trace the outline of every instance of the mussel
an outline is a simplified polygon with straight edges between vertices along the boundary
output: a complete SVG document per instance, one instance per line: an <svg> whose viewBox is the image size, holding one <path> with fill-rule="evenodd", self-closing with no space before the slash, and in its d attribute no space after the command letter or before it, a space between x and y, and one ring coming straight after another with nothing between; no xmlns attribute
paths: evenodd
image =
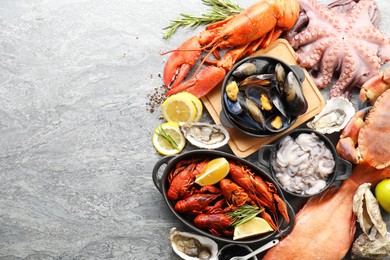
<svg viewBox="0 0 390 260"><path fill-rule="evenodd" d="M238 106L242 109L242 114L233 116L233 121L241 127L245 129L250 129L251 132L265 131L274 132L278 132L287 128L291 122L291 118L281 113L269 97L270 93L267 89L262 89L259 87L252 86L243 91L239 91L237 102L233 105ZM278 100L276 96L274 100ZM231 105L228 109L232 109Z"/></svg>
<svg viewBox="0 0 390 260"><path fill-rule="evenodd" d="M287 75L282 65L278 63L275 68L275 75L278 82L281 95L284 100L290 114L297 115L301 115L305 113L308 109L308 105L306 100L303 94L301 83L296 76L293 71L288 71Z"/></svg>
<svg viewBox="0 0 390 260"><path fill-rule="evenodd" d="M242 80L239 84L239 89L244 89L249 86L255 85L258 86L258 85L267 87L265 86L271 87L272 85L272 81L274 77L274 75L272 74L255 74L257 75L252 75Z"/></svg>
<svg viewBox="0 0 390 260"><path fill-rule="evenodd" d="M284 66L279 63L278 62L275 66L275 75L276 79L278 82L279 86L284 86L286 77L286 73L284 68L282 67Z"/></svg>
<svg viewBox="0 0 390 260"><path fill-rule="evenodd" d="M244 92L239 92L237 101L238 101L240 105L243 109L255 122L259 124L259 127L262 131L264 128L265 118L261 110L257 105L256 103L246 96Z"/></svg>
<svg viewBox="0 0 390 260"><path fill-rule="evenodd" d="M242 64L233 71L232 75L237 78L242 78L250 76L256 74L261 74L266 73L268 69L270 64L268 61L259 59L254 59L246 62Z"/></svg>
<svg viewBox="0 0 390 260"><path fill-rule="evenodd" d="M229 113L233 115L238 115L242 113L243 111L242 107L241 106L237 100L235 101L231 100L228 96L227 93L224 93L223 98L225 105L226 106ZM237 94L238 96L238 93Z"/></svg>
<svg viewBox="0 0 390 260"><path fill-rule="evenodd" d="M270 113L270 114L274 114L281 113L284 117L288 118L287 112L284 104L279 94L277 89L274 87L269 88L261 86L252 85L245 89L246 96L255 102L261 109Z"/></svg>
<svg viewBox="0 0 390 260"><path fill-rule="evenodd" d="M292 122L290 117L287 117L281 114L275 113L276 114L272 115L268 118L267 118L264 126L268 131L276 133L284 130L290 126L291 122Z"/></svg>
<svg viewBox="0 0 390 260"><path fill-rule="evenodd" d="M288 108L291 114L297 115L301 115L305 113L308 109L308 105L306 100L303 94L301 84L295 75L291 70L287 75L287 79L283 89Z"/></svg>

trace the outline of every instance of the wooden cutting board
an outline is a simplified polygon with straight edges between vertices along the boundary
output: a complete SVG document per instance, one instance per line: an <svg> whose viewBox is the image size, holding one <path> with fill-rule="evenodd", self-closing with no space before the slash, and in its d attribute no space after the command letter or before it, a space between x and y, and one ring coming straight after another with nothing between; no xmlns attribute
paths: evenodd
<svg viewBox="0 0 390 260"><path fill-rule="evenodd" d="M228 144L235 155L242 158L246 157L259 150L261 146L268 144L307 121L319 113L325 105L325 100L311 78L307 71L303 68L306 78L302 85L304 94L308 103L308 108L305 114L301 115L291 127L285 131L268 137L254 137L246 134L236 129L226 127L230 134L230 140ZM298 65L297 61L297 55L288 42L284 39L278 39L271 44L266 48L256 52L251 56L262 55L271 56L282 60L289 65ZM203 103L216 124L221 124L220 113L222 108L221 101L221 90L218 86L206 96L202 98Z"/></svg>

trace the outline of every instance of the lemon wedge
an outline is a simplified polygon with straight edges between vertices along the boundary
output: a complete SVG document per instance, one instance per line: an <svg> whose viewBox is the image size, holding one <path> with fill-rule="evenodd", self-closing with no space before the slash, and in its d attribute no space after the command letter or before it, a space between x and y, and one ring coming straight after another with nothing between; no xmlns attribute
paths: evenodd
<svg viewBox="0 0 390 260"><path fill-rule="evenodd" d="M182 96L186 97L192 101L196 109L196 116L194 120L194 121L198 122L200 119L202 115L203 109L203 105L201 101L201 100L194 95L190 93L186 92L181 92L177 94L178 97Z"/></svg>
<svg viewBox="0 0 390 260"><path fill-rule="evenodd" d="M255 217L247 222L236 227L235 227L233 236L233 240L236 240L245 238L262 234L273 231L273 229L265 219L259 217Z"/></svg>
<svg viewBox="0 0 390 260"><path fill-rule="evenodd" d="M194 121L197 116L197 110L195 106L193 101L187 96L179 93L169 97L163 102L162 107L162 114L165 120L169 122L190 122Z"/></svg>
<svg viewBox="0 0 390 260"><path fill-rule="evenodd" d="M228 162L225 158L221 157L209 161L204 171L196 176L195 183L196 183L202 186L208 185L212 185L217 183L221 180L226 177L229 172L230 167Z"/></svg>
<svg viewBox="0 0 390 260"><path fill-rule="evenodd" d="M171 155L179 153L182 151L186 143L185 137L180 130L179 125L174 122L168 122L160 125L156 128L153 134L152 138L152 142L155 148L160 154L165 155Z"/></svg>

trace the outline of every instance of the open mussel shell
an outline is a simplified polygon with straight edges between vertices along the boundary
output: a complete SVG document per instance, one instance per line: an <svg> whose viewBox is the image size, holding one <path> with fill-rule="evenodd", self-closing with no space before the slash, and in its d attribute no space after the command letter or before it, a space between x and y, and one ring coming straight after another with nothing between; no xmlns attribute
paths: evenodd
<svg viewBox="0 0 390 260"><path fill-rule="evenodd" d="M274 79L274 74L255 74L257 75L252 75L245 78L241 81L239 85L239 89L245 90L246 87L256 85L254 86L259 86L268 87L268 88L272 87L272 82Z"/></svg>
<svg viewBox="0 0 390 260"><path fill-rule="evenodd" d="M248 59L247 61L240 63L241 64L235 68L231 75L237 78L245 78L252 75L258 74L262 74L267 72L270 64L269 61L261 59Z"/></svg>
<svg viewBox="0 0 390 260"><path fill-rule="evenodd" d="M294 71L289 71L291 72L288 72L284 86L282 88L282 96L286 101L287 106L290 113L296 115L300 115L304 114L307 110L308 108L308 104L303 94L301 83L293 72Z"/></svg>
<svg viewBox="0 0 390 260"><path fill-rule="evenodd" d="M230 114L237 115L241 114L243 111L242 107L241 106L238 101L233 101L228 98L226 94L224 94L223 97L225 105Z"/></svg>
<svg viewBox="0 0 390 260"><path fill-rule="evenodd" d="M263 113L256 103L248 97L246 96L244 92L239 92L238 95L238 100L237 100L242 108L247 114L251 119L259 125L259 129L262 130L264 129L265 118Z"/></svg>
<svg viewBox="0 0 390 260"><path fill-rule="evenodd" d="M264 125L265 128L269 131L273 133L276 133L281 132L285 130L290 126L291 118L289 117L287 117L281 114L275 114L268 118L267 119Z"/></svg>
<svg viewBox="0 0 390 260"><path fill-rule="evenodd" d="M296 75L300 68L294 68L286 64L282 61L276 58L265 56L257 56L244 59L236 64L226 76L222 86L222 106L221 117L228 123L224 126L235 128L249 135L260 137L269 136L287 129L295 122L298 117L306 112L308 105L302 91L302 83L304 80L301 75ZM233 81L238 85L237 101L228 100L226 92L226 86ZM250 67L260 63L258 70Z"/></svg>
<svg viewBox="0 0 390 260"><path fill-rule="evenodd" d="M285 85L286 73L286 72L282 64L281 63L277 63L275 66L275 75L276 79L281 87Z"/></svg>

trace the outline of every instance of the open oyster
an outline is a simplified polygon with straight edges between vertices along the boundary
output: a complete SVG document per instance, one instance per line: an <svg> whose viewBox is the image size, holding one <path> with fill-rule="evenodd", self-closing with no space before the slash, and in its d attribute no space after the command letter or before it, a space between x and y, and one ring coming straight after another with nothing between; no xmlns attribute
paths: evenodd
<svg viewBox="0 0 390 260"><path fill-rule="evenodd" d="M178 231L175 227L170 230L170 234L169 238L172 247L176 254L185 260L216 260L218 251L218 245L212 240L206 237L194 234L188 232L184 232Z"/></svg>
<svg viewBox="0 0 390 260"><path fill-rule="evenodd" d="M328 134L342 130L353 116L355 115L355 109L353 105L350 101L345 98L341 97L336 97L327 101L326 105L318 115L314 117L312 121L307 124L308 127L317 131L324 134Z"/></svg>
<svg viewBox="0 0 390 260"><path fill-rule="evenodd" d="M387 232L386 224L383 220L381 215L380 208L378 202L372 193L370 189L371 185L370 183L365 183L360 185L354 195L353 200L353 212L357 215L357 219L361 227L363 232L368 235L371 240L374 240L377 232L378 232L383 236L385 236Z"/></svg>
<svg viewBox="0 0 390 260"><path fill-rule="evenodd" d="M200 148L211 149L215 149L223 146L229 142L230 136L227 130L221 125L214 125L206 123L198 122L180 122L179 124L180 128L184 135L187 140L193 145Z"/></svg>
<svg viewBox="0 0 390 260"><path fill-rule="evenodd" d="M390 255L390 234L387 230L386 224L383 220L378 202L370 190L371 184L369 183L364 183L359 186L354 195L353 200L353 211L356 215L361 228L363 232L354 242L352 246L352 259L388 259L386 258L382 258Z"/></svg>

